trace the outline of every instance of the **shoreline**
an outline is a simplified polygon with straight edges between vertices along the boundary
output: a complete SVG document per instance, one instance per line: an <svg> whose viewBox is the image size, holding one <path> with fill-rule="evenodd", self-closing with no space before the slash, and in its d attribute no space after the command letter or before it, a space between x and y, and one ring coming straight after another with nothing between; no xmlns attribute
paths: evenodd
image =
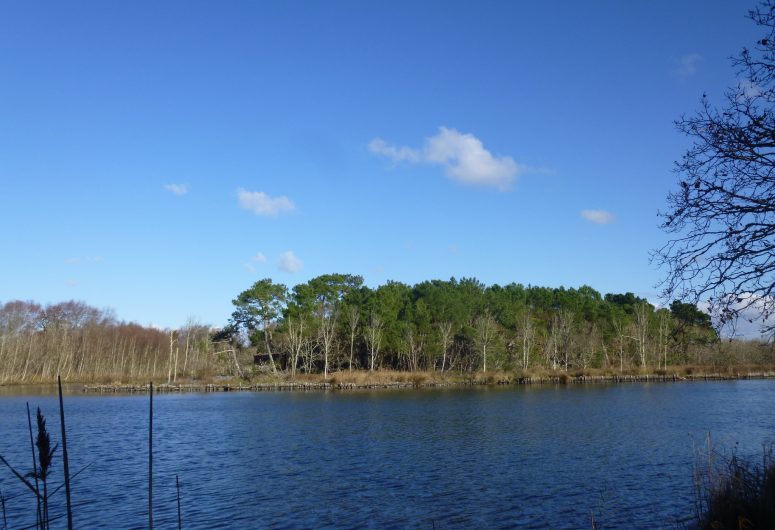
<svg viewBox="0 0 775 530"><path fill-rule="evenodd" d="M665 383L717 381L754 380L775 379L775 371L738 374L708 373L704 374L685 374L599 375L584 375L576 376L565 374L546 376L505 377L501 378L491 376L480 379L432 381L344 382L277 381L273 382L245 383L224 382L220 383L192 383L162 384L154 385L154 392L159 393L200 393L223 392L310 391L398 389L445 388L480 386L565 385L647 383ZM148 393L149 384L115 384L83 384L82 393L101 394L125 394Z"/></svg>

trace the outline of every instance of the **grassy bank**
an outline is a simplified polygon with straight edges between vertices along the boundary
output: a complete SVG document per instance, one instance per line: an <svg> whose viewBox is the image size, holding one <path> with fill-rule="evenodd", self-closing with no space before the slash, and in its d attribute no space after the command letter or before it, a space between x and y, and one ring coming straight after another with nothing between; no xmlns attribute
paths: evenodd
<svg viewBox="0 0 775 530"><path fill-rule="evenodd" d="M334 372L326 379L320 374L298 374L294 377L286 373L265 373L248 378L213 378L205 380L185 380L170 384L160 381L153 382L159 392L204 392L231 391L355 389L384 388L410 388L497 385L623 383L634 382L665 382L775 378L775 366L749 366L745 369L721 370L710 367L687 366L670 370L644 371L632 370L620 372L602 370L550 371L543 370L527 371L457 372L351 371ZM85 392L146 392L148 385L147 381L83 381Z"/></svg>

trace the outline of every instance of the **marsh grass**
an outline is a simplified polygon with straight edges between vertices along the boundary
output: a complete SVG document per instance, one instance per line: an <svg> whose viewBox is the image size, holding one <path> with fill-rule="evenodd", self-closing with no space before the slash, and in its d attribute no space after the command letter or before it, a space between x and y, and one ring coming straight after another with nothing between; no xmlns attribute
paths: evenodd
<svg viewBox="0 0 775 530"><path fill-rule="evenodd" d="M26 406L30 444L30 448L32 459L33 470L37 470L38 468L33 433L29 403L27 401ZM36 474L34 478L36 501L36 525L39 526L42 519L42 513L41 500L39 486L39 481Z"/></svg>
<svg viewBox="0 0 775 530"><path fill-rule="evenodd" d="M29 404L26 405L30 443L30 448L33 468L29 473L23 474L18 471L0 454L0 461L36 498L35 524L24 528L35 528L39 530L50 530L51 522L66 518L68 530L73 529L73 508L89 503L85 502L72 505L70 491L71 481L91 466L95 461L89 463L71 476L69 466L66 445L67 441L64 406L62 392L61 381L58 377L59 406L62 443L63 483L55 487L50 487L49 482L54 470L53 466L55 457L59 444L53 444L47 426L46 419L39 406L36 411L36 419L37 435L33 435L33 428ZM148 496L149 510L148 515L149 529L153 529L153 385L151 382L150 389L148 435ZM50 515L50 499L64 487L66 496L66 512L55 516ZM182 528L179 479L176 474L177 505L178 513L178 528ZM0 492L4 530L8 529L6 506L7 498Z"/></svg>
<svg viewBox="0 0 775 530"><path fill-rule="evenodd" d="M36 415L37 429L37 435L35 445L37 450L38 462L38 467L27 475L34 477L36 481L40 481L43 491L40 497L42 505L42 523L47 530L49 527L49 500L48 483L52 470L53 460L58 444L51 445L51 440L46 425L46 420L38 406Z"/></svg>
<svg viewBox="0 0 775 530"><path fill-rule="evenodd" d="M376 385L409 384L418 386L432 382L440 382L447 379L439 375L437 378L431 372L408 372L387 370L363 371L356 371L341 371L332 373L327 381L328 382L335 385L348 385L359 386ZM322 379L315 374L307 376L302 376L301 379L310 382L322 381Z"/></svg>
<svg viewBox="0 0 775 530"><path fill-rule="evenodd" d="M153 530L153 384L152 380L149 384L149 412L148 435L148 518L149 530Z"/></svg>
<svg viewBox="0 0 775 530"><path fill-rule="evenodd" d="M557 384L568 384L601 382L691 380L711 379L775 377L775 368L751 365L744 371L714 370L712 366L693 367L677 366L666 369L652 370L639 368L620 371L611 369L589 368L566 371L562 369L554 370L538 367L528 369L492 370L487 372L418 370L414 371L386 370L345 370L330 372L327 378L317 373L297 373L293 375L289 372L279 371L275 373L253 372L248 379L220 378L212 384L216 386L236 386L247 390L252 386L308 386L315 387L325 385L340 389L390 387L394 386L413 387L526 384L530 383ZM204 386L209 383L192 381L183 385ZM160 385L160 392L176 388ZM118 388L125 385L116 383L114 387Z"/></svg>
<svg viewBox="0 0 775 530"><path fill-rule="evenodd" d="M61 379L58 374L57 378L59 405L62 449L62 453L66 504L67 526L68 530L73 530L73 522L70 483L70 477L69 462L67 448L67 441L65 423L65 417Z"/></svg>
<svg viewBox="0 0 775 530"><path fill-rule="evenodd" d="M710 530L775 528L775 464L772 445L766 445L763 450L761 463L755 463L742 459L734 452L729 456L716 449L708 436L707 447L697 455L694 472L696 520L698 528Z"/></svg>

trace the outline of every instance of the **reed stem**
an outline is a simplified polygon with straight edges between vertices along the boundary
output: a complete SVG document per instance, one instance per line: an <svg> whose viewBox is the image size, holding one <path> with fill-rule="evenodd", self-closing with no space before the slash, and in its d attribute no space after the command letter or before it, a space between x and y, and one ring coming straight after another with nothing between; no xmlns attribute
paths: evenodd
<svg viewBox="0 0 775 530"><path fill-rule="evenodd" d="M41 502L39 488L38 476L37 461L34 440L31 421L31 415L28 401L26 404L28 420L29 433L33 466L33 475L35 479L35 489L37 506L36 521L36 528L42 529L42 523Z"/></svg>
<svg viewBox="0 0 775 530"><path fill-rule="evenodd" d="M178 530L182 530L182 519L181 512L180 491L180 487L178 475L176 475L176 480L177 500L178 522Z"/></svg>
<svg viewBox="0 0 775 530"><path fill-rule="evenodd" d="M151 380L149 384L149 425L148 448L148 464L149 468L148 485L148 518L149 530L153 530L153 504L152 500L153 494L153 446L152 442L153 438L153 384Z"/></svg>
<svg viewBox="0 0 775 530"><path fill-rule="evenodd" d="M73 521L71 501L70 479L68 455L66 438L65 417L63 402L63 398L61 381L61 377L57 375L58 386L60 417L62 444L62 450L66 501L67 523L68 530L73 530Z"/></svg>

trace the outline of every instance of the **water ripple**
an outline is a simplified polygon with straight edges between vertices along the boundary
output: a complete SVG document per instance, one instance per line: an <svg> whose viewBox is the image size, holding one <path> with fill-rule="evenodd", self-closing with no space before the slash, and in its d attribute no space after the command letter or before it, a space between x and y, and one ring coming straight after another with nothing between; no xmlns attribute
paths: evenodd
<svg viewBox="0 0 775 530"><path fill-rule="evenodd" d="M738 452L753 455L775 432L775 383L760 380L695 384L603 386L343 393L218 394L158 396L155 404L154 519L158 528L177 527L175 476L180 478L184 527L188 529L233 528L309 529L402 528L589 528L591 513L603 526L637 528L668 526L692 513L692 441L711 431L717 439L739 443ZM73 484L77 526L89 528L145 528L147 521L147 398L140 396L69 396L67 400L70 457L73 470L94 462ZM24 397L1 397L0 402L0 453L25 472L29 461ZM11 476L0 472L0 488L10 499L7 504L10 528L34 524L34 502ZM52 396L29 397L32 406L40 405L55 432L56 402ZM53 501L60 514L64 495L59 492ZM52 480L60 480L58 467Z"/></svg>

